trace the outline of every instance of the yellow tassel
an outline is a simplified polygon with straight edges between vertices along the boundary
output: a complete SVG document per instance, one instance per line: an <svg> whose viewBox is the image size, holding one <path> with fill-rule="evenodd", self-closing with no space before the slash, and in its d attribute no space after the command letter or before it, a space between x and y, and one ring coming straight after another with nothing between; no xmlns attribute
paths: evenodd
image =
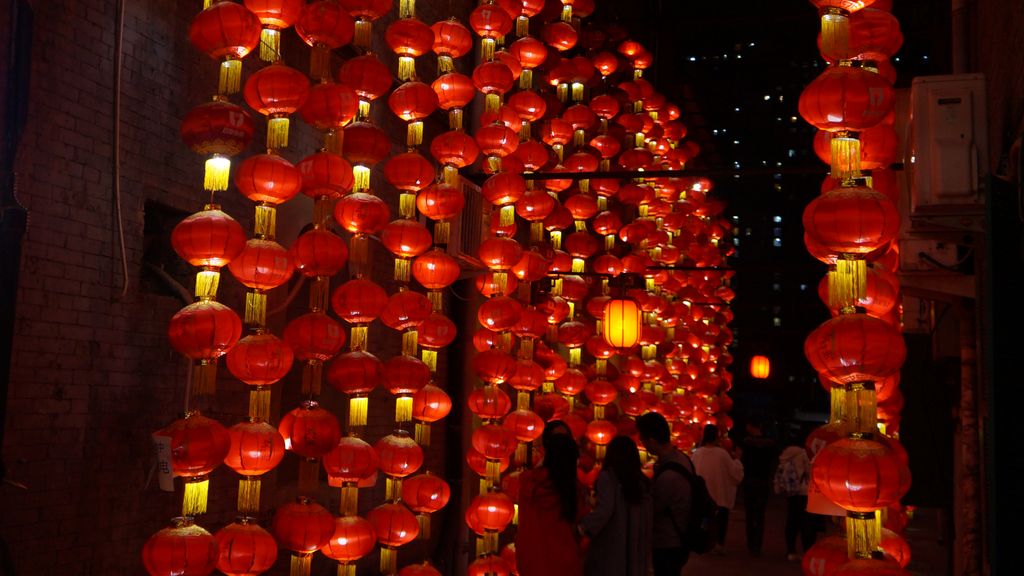
<svg viewBox="0 0 1024 576"><path fill-rule="evenodd" d="M412 57L404 56L400 56L398 64L398 76L401 81L411 81L415 76L415 61Z"/></svg>
<svg viewBox="0 0 1024 576"><path fill-rule="evenodd" d="M513 513L512 524L516 526L518 526L518 522L519 508L518 504L514 504L513 507L514 512Z"/></svg>
<svg viewBox="0 0 1024 576"><path fill-rule="evenodd" d="M310 75L314 80L324 82L330 80L330 51L329 47L321 43L318 43L311 48L310 65Z"/></svg>
<svg viewBox="0 0 1024 576"><path fill-rule="evenodd" d="M437 359L438 355L436 350L423 349L421 353L421 358L423 362L427 365L431 373L435 374L437 370Z"/></svg>
<svg viewBox="0 0 1024 576"><path fill-rule="evenodd" d="M603 420L605 416L605 406L601 405L594 405L594 418L598 420Z"/></svg>
<svg viewBox="0 0 1024 576"><path fill-rule="evenodd" d="M496 43L494 39L490 38L483 38L481 41L481 62L493 61Z"/></svg>
<svg viewBox="0 0 1024 576"><path fill-rule="evenodd" d="M575 231L580 232L587 232L586 220L574 220L574 227Z"/></svg>
<svg viewBox="0 0 1024 576"><path fill-rule="evenodd" d="M519 343L519 352L518 357L521 359L532 359L534 351L534 338L522 338Z"/></svg>
<svg viewBox="0 0 1024 576"><path fill-rule="evenodd" d="M298 490L300 496L315 497L319 487L319 472L321 467L318 459L303 459L299 465Z"/></svg>
<svg viewBox="0 0 1024 576"><path fill-rule="evenodd" d="M573 82L571 85L571 92L573 101L578 103L582 101L584 97L584 84L577 82Z"/></svg>
<svg viewBox="0 0 1024 576"><path fill-rule="evenodd" d="M558 230L554 230L550 232L550 237L551 243L553 248L557 250L561 249L562 231Z"/></svg>
<svg viewBox="0 0 1024 576"><path fill-rule="evenodd" d="M543 222L538 221L536 222L532 222L530 226L530 241L535 244L543 241L544 229Z"/></svg>
<svg viewBox="0 0 1024 576"><path fill-rule="evenodd" d="M485 543L486 553L491 554L498 552L499 533L496 531L486 530L484 537Z"/></svg>
<svg viewBox="0 0 1024 576"><path fill-rule="evenodd" d="M270 404L272 396L270 387L258 386L250 391L248 416L253 420L264 421L269 421Z"/></svg>
<svg viewBox="0 0 1024 576"><path fill-rule="evenodd" d="M415 357L417 355L418 345L418 331L414 329L409 329L402 333L402 355L411 356Z"/></svg>
<svg viewBox="0 0 1024 576"><path fill-rule="evenodd" d="M455 166L446 164L442 170L442 178L445 183L449 185L456 186L458 185L459 177L458 169Z"/></svg>
<svg viewBox="0 0 1024 576"><path fill-rule="evenodd" d="M230 158L215 155L205 161L204 182L204 190L211 192L224 191L228 190L231 164Z"/></svg>
<svg viewBox="0 0 1024 576"><path fill-rule="evenodd" d="M647 204L643 204L638 207L638 213L641 218L645 218L648 217L649 211L649 207Z"/></svg>
<svg viewBox="0 0 1024 576"><path fill-rule="evenodd" d="M438 56L438 74L439 76L453 71L455 69L454 65L454 61L452 57L447 55Z"/></svg>
<svg viewBox="0 0 1024 576"><path fill-rule="evenodd" d="M838 8L823 8L821 18L821 53L831 53L846 56L849 50L849 17L847 12Z"/></svg>
<svg viewBox="0 0 1024 576"><path fill-rule="evenodd" d="M519 37L523 37L529 35L529 18L525 16L519 15L516 20L516 35Z"/></svg>
<svg viewBox="0 0 1024 576"><path fill-rule="evenodd" d="M860 174L861 146L858 133L849 131L841 131L832 134L830 142L831 164L831 174L833 178L844 180L855 177Z"/></svg>
<svg viewBox="0 0 1024 576"><path fill-rule="evenodd" d="M385 483L385 499L389 501L398 501L401 499L402 483L402 479L394 477L388 476L387 475Z"/></svg>
<svg viewBox="0 0 1024 576"><path fill-rule="evenodd" d="M369 262L368 258L369 250L369 239L367 235L362 234L358 234L351 237L349 245L350 250L349 257L349 266L350 274L355 277L366 276L368 271L367 269Z"/></svg>
<svg viewBox="0 0 1024 576"><path fill-rule="evenodd" d="M489 492L491 484L486 478L481 478L479 481L479 494L485 494Z"/></svg>
<svg viewBox="0 0 1024 576"><path fill-rule="evenodd" d="M344 483L341 489L340 508L340 512L342 516L355 516L358 512L358 485L354 483Z"/></svg>
<svg viewBox="0 0 1024 576"><path fill-rule="evenodd" d="M569 309L569 313L567 319L571 321L575 318L575 308L576 310L575 302L569 301L567 305ZM560 291L562 288L560 285Z"/></svg>
<svg viewBox="0 0 1024 576"><path fill-rule="evenodd" d="M291 559L289 576L309 576L310 573L312 554L292 554Z"/></svg>
<svg viewBox="0 0 1024 576"><path fill-rule="evenodd" d="M282 116L280 117L272 117L268 119L267 136L267 149L276 150L288 147L289 126L290 122L288 117Z"/></svg>
<svg viewBox="0 0 1024 576"><path fill-rule="evenodd" d="M579 347L573 347L569 349L569 363L570 367L579 367L581 360L581 353L582 349Z"/></svg>
<svg viewBox="0 0 1024 576"><path fill-rule="evenodd" d="M329 129L324 135L324 150L331 153L340 155L343 153L344 131L342 130Z"/></svg>
<svg viewBox="0 0 1024 576"><path fill-rule="evenodd" d="M847 302L854 303L866 297L866 261L840 257L836 262L836 292L840 302ZM842 313L849 313L853 311L844 309Z"/></svg>
<svg viewBox="0 0 1024 576"><path fill-rule="evenodd" d="M604 276L601 280L601 284L600 289L601 295L608 296L610 293L610 279ZM601 325L599 321L598 326ZM597 331L600 333L600 330Z"/></svg>
<svg viewBox="0 0 1024 576"><path fill-rule="evenodd" d="M266 204L257 204L255 208L254 223L254 237L265 239L274 239L276 234L276 207Z"/></svg>
<svg viewBox="0 0 1024 576"><path fill-rule="evenodd" d="M407 146L411 148L417 147L423 143L423 124L420 120L415 122L410 122L407 127Z"/></svg>
<svg viewBox="0 0 1024 576"><path fill-rule="evenodd" d="M485 111L492 113L497 113L501 105L502 99L501 95L496 93L490 93L485 95Z"/></svg>
<svg viewBox="0 0 1024 576"><path fill-rule="evenodd" d="M339 563L337 570L337 576L356 576L356 565L348 563Z"/></svg>
<svg viewBox="0 0 1024 576"><path fill-rule="evenodd" d="M388 546L381 546L380 551L380 570L382 574L389 575L395 574L397 569L397 550Z"/></svg>
<svg viewBox="0 0 1024 576"><path fill-rule="evenodd" d="M204 6L203 8L204 10L210 7L213 1L214 0L204 0Z"/></svg>
<svg viewBox="0 0 1024 576"><path fill-rule="evenodd" d="M524 142L530 140L532 135L532 123L528 121L521 121L520 125L519 134L520 140Z"/></svg>
<svg viewBox="0 0 1024 576"><path fill-rule="evenodd" d="M504 294L507 292L508 282L508 273L503 271L494 271L493 274L493 279L496 287L499 294Z"/></svg>
<svg viewBox="0 0 1024 576"><path fill-rule="evenodd" d="M246 293L245 317L245 323L250 326L259 328L266 326L266 316L267 296L264 292L253 290Z"/></svg>
<svg viewBox="0 0 1024 576"><path fill-rule="evenodd" d="M269 28L263 28L260 40L260 59L266 62L275 62L280 59L280 30Z"/></svg>
<svg viewBox="0 0 1024 576"><path fill-rule="evenodd" d="M511 352L512 338L511 333L507 332L502 332L498 334L497 347L499 349L506 352Z"/></svg>
<svg viewBox="0 0 1024 576"><path fill-rule="evenodd" d="M215 390L217 367L217 363L216 359L201 359L198 363L194 364L193 373L192 393L193 397L214 395Z"/></svg>
<svg viewBox="0 0 1024 576"><path fill-rule="evenodd" d="M208 477L202 476L197 478L190 478L185 481L183 502L182 509L182 515L186 517L193 517L207 513L207 507L209 484Z"/></svg>
<svg viewBox="0 0 1024 576"><path fill-rule="evenodd" d="M590 179L582 179L578 181L578 185L580 192L585 193L589 193L590 189ZM598 200L598 206L600 209L600 200Z"/></svg>
<svg viewBox="0 0 1024 576"><path fill-rule="evenodd" d="M395 421L397 423L411 422L412 418L413 398L410 396L400 396L396 398Z"/></svg>
<svg viewBox="0 0 1024 576"><path fill-rule="evenodd" d="M606 450L606 445L595 445L595 456L598 462L602 462L604 458Z"/></svg>
<svg viewBox="0 0 1024 576"><path fill-rule="evenodd" d="M846 392L848 405L847 416L849 428L847 433L856 433L871 434L877 432L877 394L873 382L864 382L850 384Z"/></svg>
<svg viewBox="0 0 1024 576"><path fill-rule="evenodd" d="M653 360L656 355L657 349L656 345L643 345L642 348L642 358L646 361Z"/></svg>
<svg viewBox="0 0 1024 576"><path fill-rule="evenodd" d="M240 88L241 71L242 69L241 61L236 59L227 59L221 62L218 86L218 94L223 95L231 95L237 93Z"/></svg>
<svg viewBox="0 0 1024 576"><path fill-rule="evenodd" d="M305 396L319 396L322 390L323 372L323 365L322 361L315 359L310 359L305 362L303 366L302 393Z"/></svg>
<svg viewBox="0 0 1024 576"><path fill-rule="evenodd" d="M363 121L367 120L370 114L370 102L366 100L360 99L358 104L357 115L357 121Z"/></svg>
<svg viewBox="0 0 1024 576"><path fill-rule="evenodd" d="M516 448L514 455L514 461L517 467L520 467L524 465L526 461L526 444L522 442L518 442Z"/></svg>
<svg viewBox="0 0 1024 576"><path fill-rule="evenodd" d="M584 259L580 258L573 258L572 261L571 268L572 272L577 273L583 273L585 270L585 263Z"/></svg>
<svg viewBox="0 0 1024 576"><path fill-rule="evenodd" d="M634 69L633 74L633 79L635 80L639 79L643 77L643 70L641 69ZM641 110L637 110L638 112Z"/></svg>
<svg viewBox="0 0 1024 576"><path fill-rule="evenodd" d="M463 128L464 110L461 108L454 108L449 111L449 128L452 130L456 130L461 131Z"/></svg>
<svg viewBox="0 0 1024 576"><path fill-rule="evenodd" d="M431 290L426 293L431 303L431 307L433 312L441 312L443 308L443 292L436 290Z"/></svg>
<svg viewBox="0 0 1024 576"><path fill-rule="evenodd" d="M533 69L523 69L520 75L519 80L519 87L523 90L531 90L533 86Z"/></svg>
<svg viewBox="0 0 1024 576"><path fill-rule="evenodd" d="M427 514L418 514L416 516L420 529L417 539L424 540L430 540L430 531L431 525L430 516Z"/></svg>
<svg viewBox="0 0 1024 576"><path fill-rule="evenodd" d="M487 554L486 543L483 537L477 537L475 540L475 556L478 557L483 556Z"/></svg>
<svg viewBox="0 0 1024 576"><path fill-rule="evenodd" d="M399 19L410 18L415 18L415 0L400 0L399 7Z"/></svg>
<svg viewBox="0 0 1024 576"><path fill-rule="evenodd" d="M218 268L205 268L196 273L195 292L195 296L197 300L215 300L219 286L220 272Z"/></svg>
<svg viewBox="0 0 1024 576"><path fill-rule="evenodd" d="M411 261L405 258L399 258L394 259L394 279L399 282L408 283L410 279Z"/></svg>
<svg viewBox="0 0 1024 576"><path fill-rule="evenodd" d="M503 227L512 226L515 221L515 210L514 205L509 204L501 207L499 215L499 224Z"/></svg>
<svg viewBox="0 0 1024 576"><path fill-rule="evenodd" d="M368 406L368 398L365 396L356 396L349 399L349 414L348 421L350 427L366 427Z"/></svg>
<svg viewBox="0 0 1024 576"><path fill-rule="evenodd" d="M309 307L311 312L326 312L329 295L329 291L330 285L328 277L318 276L312 280L310 287L309 298Z"/></svg>
<svg viewBox="0 0 1024 576"><path fill-rule="evenodd" d="M558 159L558 162L561 163L564 159L564 145L556 143L552 145L552 149L555 153Z"/></svg>
<svg viewBox="0 0 1024 576"><path fill-rule="evenodd" d="M563 395L567 402L568 406L570 412L575 409L576 397L571 395Z"/></svg>
<svg viewBox="0 0 1024 576"><path fill-rule="evenodd" d="M571 4L565 4L562 9L561 16L561 21L571 24L573 15L573 10Z"/></svg>
<svg viewBox="0 0 1024 576"><path fill-rule="evenodd" d="M517 391L517 401L516 406L517 410L530 410L530 393L527 391Z"/></svg>
<svg viewBox="0 0 1024 576"><path fill-rule="evenodd" d="M654 110L649 112L649 116L656 122L658 122L659 118L658 111Z"/></svg>
<svg viewBox="0 0 1024 576"><path fill-rule="evenodd" d="M350 335L350 350L366 350L368 342L368 325L356 325L351 328Z"/></svg>
<svg viewBox="0 0 1024 576"><path fill-rule="evenodd" d="M643 133L638 133L634 135L635 147L644 147L645 137ZM636 107L641 107L642 105L639 101Z"/></svg>
<svg viewBox="0 0 1024 576"><path fill-rule="evenodd" d="M485 467L486 475L487 480L493 485L497 485L500 481L501 467L501 463L497 460L487 459Z"/></svg>
<svg viewBox="0 0 1024 576"><path fill-rule="evenodd" d="M352 191L353 193L366 191L370 186L370 177L371 173L370 168L358 164L353 167L353 186Z"/></svg>
<svg viewBox="0 0 1024 576"><path fill-rule="evenodd" d="M313 219L312 224L317 228L323 228L328 226L331 220L336 200L324 195L317 197L314 202Z"/></svg>
<svg viewBox="0 0 1024 576"><path fill-rule="evenodd" d="M605 250L610 252L610 251L614 250L616 243L616 235L611 234L604 236L605 242Z"/></svg>
<svg viewBox="0 0 1024 576"><path fill-rule="evenodd" d="M239 484L237 504L238 511L247 515L254 515L259 513L260 506L261 481L259 477L250 477L246 476L239 479Z"/></svg>
<svg viewBox="0 0 1024 576"><path fill-rule="evenodd" d="M880 526L875 513L871 512L866 513L848 512L846 520L848 556L855 559L868 559L879 549L881 533Z"/></svg>
<svg viewBox="0 0 1024 576"><path fill-rule="evenodd" d="M367 50L371 49L372 27L372 22L361 18L355 22L355 30L353 44L358 47Z"/></svg>
<svg viewBox="0 0 1024 576"><path fill-rule="evenodd" d="M556 94L558 99L563 103L567 101L569 96L569 85L566 83L559 83L556 88Z"/></svg>
<svg viewBox="0 0 1024 576"><path fill-rule="evenodd" d="M431 423L417 422L414 429L414 438L417 443L418 444L423 447L429 447L431 442Z"/></svg>
<svg viewBox="0 0 1024 576"><path fill-rule="evenodd" d="M610 171L611 167L611 163L610 159L602 159L599 163L599 171L605 172ZM600 211L607 210L607 199L603 197L598 197L598 207Z"/></svg>

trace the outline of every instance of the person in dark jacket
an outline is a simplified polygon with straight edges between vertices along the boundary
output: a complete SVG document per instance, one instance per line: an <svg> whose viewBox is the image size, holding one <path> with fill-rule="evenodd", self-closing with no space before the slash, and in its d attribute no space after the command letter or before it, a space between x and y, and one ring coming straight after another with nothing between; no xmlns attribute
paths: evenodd
<svg viewBox="0 0 1024 576"><path fill-rule="evenodd" d="M765 516L767 502L772 490L778 452L775 442L764 434L762 420L756 416L750 418L745 426L747 434L742 443L742 460L744 475L742 486L744 499L747 543L748 550L752 556L757 557L761 554L763 540Z"/></svg>
<svg viewBox="0 0 1024 576"><path fill-rule="evenodd" d="M653 515L652 558L654 576L678 576L689 557L689 549L686 542L686 535L692 498L692 490L689 480L681 473L666 467L671 461L695 474L695 469L689 458L672 444L669 425L663 416L655 412L650 412L638 418L636 424L641 441L649 453L657 457L652 493L654 509Z"/></svg>

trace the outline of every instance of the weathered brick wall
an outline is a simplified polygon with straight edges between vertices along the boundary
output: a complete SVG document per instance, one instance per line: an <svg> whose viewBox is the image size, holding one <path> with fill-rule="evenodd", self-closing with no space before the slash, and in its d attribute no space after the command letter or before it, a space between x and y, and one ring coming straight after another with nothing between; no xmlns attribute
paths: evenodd
<svg viewBox="0 0 1024 576"><path fill-rule="evenodd" d="M127 294L121 295L122 276L113 203L115 1L55 2L36 0L30 107L26 132L16 163L20 198L30 212L21 272L4 452L10 478L28 485L28 490L0 487L0 535L9 547L19 576L142 574L139 552L144 541L177 513L178 499L157 489L149 434L178 417L184 406L185 361L170 348L165 335L167 321L182 304L176 297L143 291L144 209L147 199L189 213L201 207L201 159L183 147L176 132L187 109L207 98L216 81L214 63L199 55L186 40L187 25L202 1L150 0L126 3L121 115L121 200L127 269ZM211 513L200 522L212 531L232 520L236 477L223 468L212 476ZM244 389L223 369L217 397L207 411L228 426L245 411ZM296 462L290 455L265 484L264 508L290 500ZM373 441L391 431L393 400L375 394L367 440ZM293 408L299 400L297 368L274 396L274 415ZM466 13L466 1L437 6L421 1L419 15L426 22ZM246 224L252 205L233 191L218 197L225 210ZM376 324L373 337L383 359L398 351L398 334ZM285 156L295 162L314 150L313 135L299 130ZM242 289L225 273L220 299L241 310ZM427 466L443 469L444 426L437 426ZM298 205L279 224L293 234L310 216L308 205ZM270 319L278 334L288 317L304 311L304 290L285 313ZM306 49L296 47L294 39L285 44L288 63L305 70ZM324 405L339 414L343 399L329 388L324 394ZM281 304L290 284L271 299L271 308ZM337 496L324 490L323 504L335 507ZM385 122L386 104L379 101L375 115ZM383 496L364 491L364 506ZM423 63L420 72L433 77L432 64ZM388 258L376 275L390 275ZM430 553L427 543L417 545L417 552ZM324 562L316 571L334 572ZM6 30L6 3L0 29ZM388 129L405 128L387 120ZM261 135L249 150L256 153ZM249 61L246 74L257 66Z"/></svg>

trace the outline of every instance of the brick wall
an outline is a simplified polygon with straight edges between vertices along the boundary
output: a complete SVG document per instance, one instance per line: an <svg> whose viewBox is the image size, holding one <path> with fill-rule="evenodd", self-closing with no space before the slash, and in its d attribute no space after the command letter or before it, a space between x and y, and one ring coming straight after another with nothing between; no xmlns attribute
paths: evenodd
<svg viewBox="0 0 1024 576"><path fill-rule="evenodd" d="M201 207L201 159L182 145L176 132L187 109L206 99L215 82L216 66L191 48L185 31L201 0L147 0L126 3L121 118L121 197L128 289L125 295L113 203L113 100L115 0L33 1L35 13L31 98L27 128L16 163L20 199L31 213L22 262L4 451L10 478L28 485L28 490L0 487L0 534L10 549L19 576L143 574L138 554L144 541L177 513L178 499L157 489L149 434L176 418L183 409L186 362L170 348L165 335L167 321L182 304L176 297L142 291L144 207L147 199L189 213ZM232 520L236 477L223 468L212 477L210 514L200 522L212 531ZM218 395L208 411L228 426L245 410L244 389L223 370ZM290 455L265 485L265 508L291 499L296 464ZM367 431L370 442L389 432L393 401L380 393L370 415L381 424ZM297 368L274 398L274 414L285 412L298 403ZM225 210L246 224L252 205L232 192L218 196ZM285 156L294 162L314 150L313 135L299 130ZM374 339L385 359L397 350L398 334L376 324ZM311 214L301 203L281 219L281 229L294 233ZM236 309L242 308L242 288L225 274L221 299ZM428 465L437 470L443 467L444 426L437 426ZM307 49L296 47L294 39L285 45L287 63L305 70ZM420 16L427 23L450 15L451 6L433 7L421 1ZM328 389L323 403L338 414L342 401L339 395ZM290 306L288 316L303 312L304 292ZM270 319L277 334L285 326L285 313ZM374 105L382 122L389 115L383 102ZM272 297L271 308L281 303L289 286ZM382 495L365 492L363 503L379 502ZM377 275L390 275L390 259L385 259ZM323 504L334 506L337 496L325 491ZM415 552L426 554L437 546L424 543ZM6 3L0 29L6 30ZM334 572L324 563L316 571ZM425 62L420 72L434 74ZM248 61L246 74L257 66Z"/></svg>

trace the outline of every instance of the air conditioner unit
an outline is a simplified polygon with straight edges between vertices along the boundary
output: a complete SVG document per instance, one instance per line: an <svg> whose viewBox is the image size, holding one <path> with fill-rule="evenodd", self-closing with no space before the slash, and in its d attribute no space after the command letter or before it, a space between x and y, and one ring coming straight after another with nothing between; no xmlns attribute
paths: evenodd
<svg viewBox="0 0 1024 576"><path fill-rule="evenodd" d="M911 224L913 228L937 227L952 230L980 230L984 210L983 179L988 163L985 79L981 74L960 75L919 77L912 82L910 109L910 152L909 163Z"/></svg>

